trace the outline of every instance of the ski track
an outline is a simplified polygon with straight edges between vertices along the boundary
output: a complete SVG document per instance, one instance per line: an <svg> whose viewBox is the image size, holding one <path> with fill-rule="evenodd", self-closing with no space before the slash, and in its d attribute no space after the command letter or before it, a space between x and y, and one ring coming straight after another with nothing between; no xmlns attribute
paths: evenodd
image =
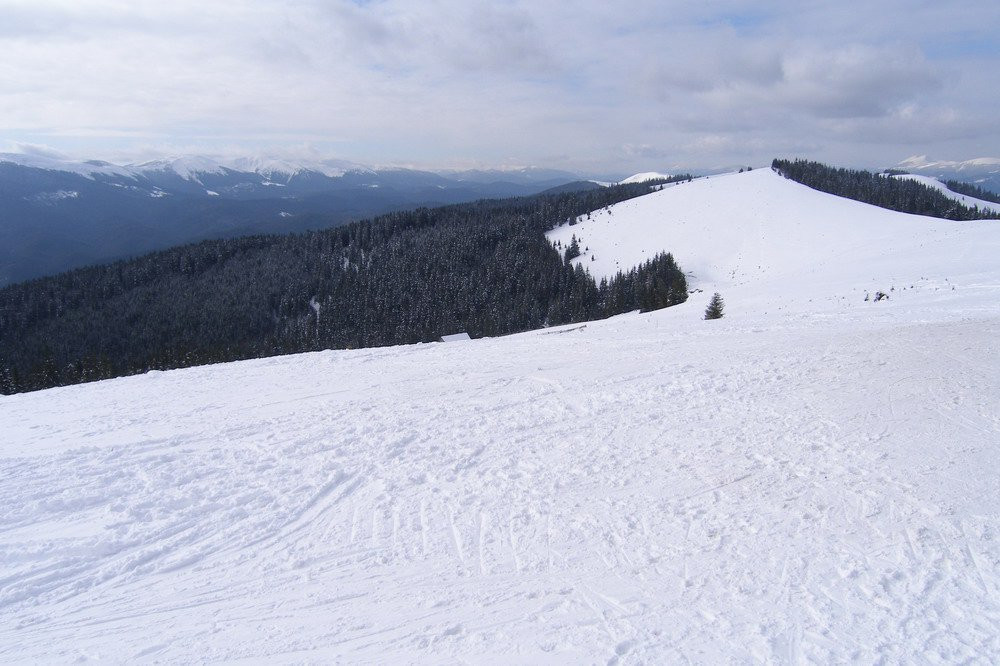
<svg viewBox="0 0 1000 666"><path fill-rule="evenodd" d="M164 436L121 441L90 419L83 386L3 400L5 423L43 431L0 467L0 660L117 660L486 659L627 662L687 660L810 661L965 661L1000 655L996 473L981 474L995 460L999 431L993 393L979 392L988 377L999 377L996 322L960 322L896 329L891 339L808 331L780 332L753 344L733 345L731 330L706 339L673 334L617 336L667 315L631 315L592 326L578 337L527 335L448 348L317 354L105 382L96 391L115 396L110 419L175 431ZM212 396L212 419L190 416ZM978 478L967 496L953 485ZM345 389L315 398L324 383ZM981 342L975 354L957 348ZM95 431L81 441L69 433Z"/></svg>
<svg viewBox="0 0 1000 666"><path fill-rule="evenodd" d="M725 320L701 322L707 292L668 310L489 340L299 355L158 373L0 399L0 662L468 662L599 664L752 662L993 663L1000 661L1000 314L996 273L955 274L926 270L917 287L876 305L820 292L782 293L783 311L743 304L735 277Z"/></svg>

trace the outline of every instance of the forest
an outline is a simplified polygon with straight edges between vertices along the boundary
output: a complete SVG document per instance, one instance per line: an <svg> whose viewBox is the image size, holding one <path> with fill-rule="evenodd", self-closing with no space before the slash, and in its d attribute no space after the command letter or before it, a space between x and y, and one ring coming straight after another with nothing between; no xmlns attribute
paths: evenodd
<svg viewBox="0 0 1000 666"><path fill-rule="evenodd" d="M8 394L171 368L324 349L341 349L436 341L440 336L466 330L473 337L502 335L541 327L601 318L637 309L650 310L683 302L688 296L685 276L670 254L661 254L640 267L597 284L583 268L569 261L543 236L548 229L586 213L652 191L654 182L396 212L345 226L300 234L209 241L12 285L0 290L0 392Z"/></svg>
<svg viewBox="0 0 1000 666"><path fill-rule="evenodd" d="M982 200L994 203L1000 203L1000 195L972 184L948 179L945 183L946 187L954 192Z"/></svg>
<svg viewBox="0 0 1000 666"><path fill-rule="evenodd" d="M816 162L798 159L793 160L774 159L771 167L788 178L818 190L896 211L955 220L995 219L1000 218L998 214L975 207L967 207L950 198L940 191L913 180L896 178L861 170L854 170L833 167ZM949 189L960 192L949 185Z"/></svg>

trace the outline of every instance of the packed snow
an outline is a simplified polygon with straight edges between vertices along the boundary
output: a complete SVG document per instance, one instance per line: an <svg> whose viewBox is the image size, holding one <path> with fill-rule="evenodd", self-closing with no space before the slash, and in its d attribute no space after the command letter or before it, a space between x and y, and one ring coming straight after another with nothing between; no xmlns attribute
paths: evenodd
<svg viewBox="0 0 1000 666"><path fill-rule="evenodd" d="M1000 270L1000 224L948 222L890 212L816 192L764 170L688 182L616 206L553 232L553 240L582 237L591 249L583 264L604 275L670 249L699 291L678 307L494 339L307 354L165 372L0 398L0 661L335 662L647 663L856 662L995 663L1000 659ZM700 319L712 290L726 297L725 319ZM889 300L863 300L880 288Z"/></svg>

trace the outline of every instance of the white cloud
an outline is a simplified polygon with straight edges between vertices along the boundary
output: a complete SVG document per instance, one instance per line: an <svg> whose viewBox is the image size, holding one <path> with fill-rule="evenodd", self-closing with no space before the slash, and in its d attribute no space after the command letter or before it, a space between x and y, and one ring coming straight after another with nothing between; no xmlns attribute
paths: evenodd
<svg viewBox="0 0 1000 666"><path fill-rule="evenodd" d="M810 148L810 157L887 165L908 154L966 151L965 157L1000 153L1000 134L991 118L1000 90L997 45L1000 9L951 0L931 4L892 0L877 4L764 1L752 6L733 0L714 2L636 0L628 5L478 0L374 1L308 0L213 3L105 0L0 0L0 126L8 129L2 139L44 143L90 156L182 146L206 152L280 150L306 143L321 152L364 161L433 164L543 163L586 169L656 169L664 158L696 167L764 161L788 147ZM964 54L962 44L979 46Z"/></svg>

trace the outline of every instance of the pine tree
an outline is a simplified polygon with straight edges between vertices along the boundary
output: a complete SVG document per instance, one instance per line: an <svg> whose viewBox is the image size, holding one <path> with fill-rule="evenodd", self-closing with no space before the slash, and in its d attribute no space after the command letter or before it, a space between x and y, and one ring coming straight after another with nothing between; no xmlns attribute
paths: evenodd
<svg viewBox="0 0 1000 666"><path fill-rule="evenodd" d="M720 294L717 291L713 296L704 314L704 319L707 320L719 319L723 317L724 302Z"/></svg>
<svg viewBox="0 0 1000 666"><path fill-rule="evenodd" d="M565 261L568 263L573 259L580 256L581 253L577 239L576 239L575 234L572 238L571 243L567 248L565 252Z"/></svg>

